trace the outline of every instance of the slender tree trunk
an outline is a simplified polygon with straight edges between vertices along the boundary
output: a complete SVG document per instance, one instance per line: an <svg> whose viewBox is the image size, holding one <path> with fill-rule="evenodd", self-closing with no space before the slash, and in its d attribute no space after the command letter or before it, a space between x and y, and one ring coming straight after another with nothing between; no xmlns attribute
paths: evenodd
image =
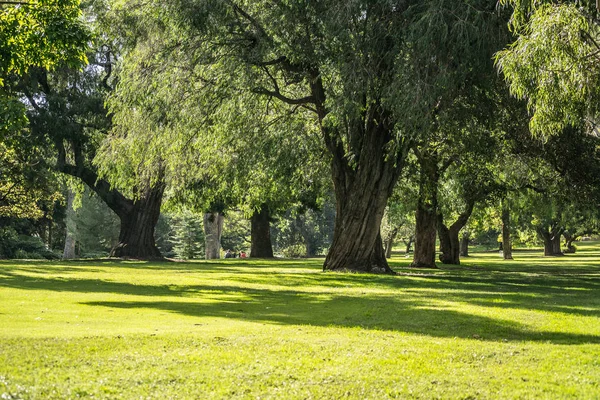
<svg viewBox="0 0 600 400"><path fill-rule="evenodd" d="M271 219L268 207L265 203L258 211L255 211L251 218L251 247L250 256L256 258L273 258L273 252L270 234L270 219Z"/></svg>
<svg viewBox="0 0 600 400"><path fill-rule="evenodd" d="M68 190L67 197L66 222L66 233L64 249L62 259L74 259L76 256L75 248L76 250L76 225L74 219L74 212L73 205L75 194L72 190Z"/></svg>
<svg viewBox="0 0 600 400"><path fill-rule="evenodd" d="M460 257L468 257L469 255L469 246L470 234L467 232L463 232L463 234L460 240Z"/></svg>
<svg viewBox="0 0 600 400"><path fill-rule="evenodd" d="M387 259L391 258L392 248L396 237L399 230L400 229L396 227L391 231L389 236L386 240L385 247L385 255Z"/></svg>
<svg viewBox="0 0 600 400"><path fill-rule="evenodd" d="M440 212L438 215L438 232L440 240L440 261L445 264L449 264L460 265L460 244L459 233L467 223L472 213L475 203L473 200L469 200L464 211L460 213L456 221L448 228L444 223L443 217Z"/></svg>
<svg viewBox="0 0 600 400"><path fill-rule="evenodd" d="M148 187L143 193L140 198L134 201L132 206L118 212L121 222L121 228L119 236L119 242L115 248L111 251L111 257L117 257L143 259L161 259L162 257L155 243L154 232L159 216L165 185L161 182L152 187Z"/></svg>
<svg viewBox="0 0 600 400"><path fill-rule="evenodd" d="M48 226L47 245L49 250L52 250L53 238L53 221L50 219L48 219Z"/></svg>
<svg viewBox="0 0 600 400"><path fill-rule="evenodd" d="M312 235L311 234L311 230L306 222L306 214L302 215L296 215L296 224L304 241L305 247L305 257L309 258L315 256L315 248Z"/></svg>
<svg viewBox="0 0 600 400"><path fill-rule="evenodd" d="M414 236L410 236L407 241L404 242L406 247L405 248L405 255L408 255L410 252L415 239Z"/></svg>
<svg viewBox="0 0 600 400"><path fill-rule="evenodd" d="M509 260L513 259L512 252L512 244L510 230L510 210L506 200L503 200L502 205L502 212L501 216L502 224L502 243L503 257L505 260Z"/></svg>
<svg viewBox="0 0 600 400"><path fill-rule="evenodd" d="M203 219L203 225L205 237L205 259L209 260L212 259L220 259L221 239L224 220L224 216L218 212L211 212L209 213L205 213Z"/></svg>
<svg viewBox="0 0 600 400"><path fill-rule="evenodd" d="M437 268L435 261L436 252L437 208L437 192L438 188L439 174L437 154L425 154L418 160L421 166L419 189L419 196L416 213L415 249L413 259L411 266L417 268Z"/></svg>

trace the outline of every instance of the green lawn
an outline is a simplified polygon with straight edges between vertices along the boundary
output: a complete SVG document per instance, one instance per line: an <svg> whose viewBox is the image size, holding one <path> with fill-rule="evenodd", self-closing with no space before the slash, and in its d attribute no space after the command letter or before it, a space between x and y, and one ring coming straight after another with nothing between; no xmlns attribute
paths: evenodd
<svg viewBox="0 0 600 400"><path fill-rule="evenodd" d="M231 260L209 263L158 263L91 261L70 262L0 261L0 399L97 398L216 398L381 399L388 398L507 399L600 398L600 244L583 243L578 254L546 259L531 251L515 253L516 261L504 262L497 253L479 253L463 261L463 266L430 271L406 269L409 259L395 258L391 263L398 276L321 273L321 260L254 261Z"/></svg>

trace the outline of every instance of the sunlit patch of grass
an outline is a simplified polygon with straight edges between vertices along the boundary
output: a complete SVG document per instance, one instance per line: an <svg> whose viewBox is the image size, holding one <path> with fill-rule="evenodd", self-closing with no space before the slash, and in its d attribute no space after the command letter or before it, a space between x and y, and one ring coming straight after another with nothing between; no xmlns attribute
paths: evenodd
<svg viewBox="0 0 600 400"><path fill-rule="evenodd" d="M515 260L503 261L497 253L477 253L463 260L460 266L442 266L437 270L408 269L409 260L401 256L390 261L398 276L321 273L322 259L296 260L234 260L156 263L97 261L51 262L0 261L0 398L8 398L337 398L549 398L598 398L600 375L600 244L582 242L578 253L558 258L543 258L540 251L515 251Z"/></svg>

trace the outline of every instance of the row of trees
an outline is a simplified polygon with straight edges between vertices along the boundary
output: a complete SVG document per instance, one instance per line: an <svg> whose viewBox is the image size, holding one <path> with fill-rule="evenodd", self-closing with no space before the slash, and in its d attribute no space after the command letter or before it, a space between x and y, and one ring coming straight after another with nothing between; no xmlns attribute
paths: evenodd
<svg viewBox="0 0 600 400"><path fill-rule="evenodd" d="M224 213L240 210L251 220L251 256L272 257L270 226L274 216L290 210L322 210L329 190L335 196L335 226L323 269L389 273L380 227L387 209L391 235L415 213L415 267L435 267L437 236L440 242L442 263L459 263L460 236L473 212L487 204L501 204L505 234L503 244L509 246L509 220L529 219L548 244L565 233L573 237L595 217L599 196L597 140L594 125L596 16L595 4L514 1L502 8L495 0L471 0L462 2L397 0L315 1L202 0L183 2L138 1L114 2L97 0L85 3L80 17L77 2L42 0L34 4L2 5L2 42L11 50L2 55L2 112L8 122L2 126L2 207L16 216L56 194L53 176L58 172L86 185L120 218L120 234L112 256L161 258L154 234L162 207L185 207L204 215L205 253L210 258L218 253ZM25 204L22 193L35 194ZM532 138L530 130L541 135L543 140Z"/></svg>

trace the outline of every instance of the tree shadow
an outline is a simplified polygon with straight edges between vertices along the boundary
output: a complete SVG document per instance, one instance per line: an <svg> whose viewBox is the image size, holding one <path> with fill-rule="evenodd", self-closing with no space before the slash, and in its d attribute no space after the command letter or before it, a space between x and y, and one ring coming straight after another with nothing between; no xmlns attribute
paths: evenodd
<svg viewBox="0 0 600 400"><path fill-rule="evenodd" d="M490 270L482 271L460 268L432 272L412 270L399 276L386 276L363 274L319 273L316 267L314 272L287 272L279 266L269 268L252 265L253 271L246 271L244 266L226 266L227 283L219 284L220 277L210 275L215 272L224 273L222 264L200 264L203 268L194 268L189 271L208 275L215 285L139 284L98 279L79 279L74 275L63 277L47 277L43 273L56 271L38 266L18 268L0 268L0 286L26 290L39 290L80 293L107 293L152 297L150 301L87 302L83 304L116 308L142 308L162 310L195 317L210 316L279 324L302 324L324 326L360 327L444 337L480 337L486 340L530 340L572 344L587 343L600 343L599 335L532 331L526 325L511 321L471 314L440 307L440 303L457 302L483 307L558 312L573 315L600 317L600 282L597 278L572 275L522 274L518 272ZM166 272L181 272L170 264L159 267ZM114 267L112 266L97 270L105 273ZM264 288L247 287L257 285L268 286ZM36 272L32 276L25 272ZM208 298L214 302L205 303ZM73 272L82 272L76 268Z"/></svg>
<svg viewBox="0 0 600 400"><path fill-rule="evenodd" d="M21 275L17 273L0 270L0 287L7 287L26 290L41 290L61 292L88 293L107 293L131 295L162 296L176 296L182 292L167 285L144 285L109 281L98 279L49 278L38 275L38 276Z"/></svg>
<svg viewBox="0 0 600 400"><path fill-rule="evenodd" d="M455 310L441 307L424 299L416 301L396 296L354 296L311 293L296 291L277 291L221 286L194 286L197 297L218 299L225 295L229 295L225 301L98 301L81 303L86 305L122 309L151 309L175 313L193 317L218 317L273 324L347 327L399 332L438 337L455 337L494 341L547 341L558 344L569 344L600 343L600 335L532 330L527 326L518 322L460 312ZM238 296L232 297L232 292Z"/></svg>

